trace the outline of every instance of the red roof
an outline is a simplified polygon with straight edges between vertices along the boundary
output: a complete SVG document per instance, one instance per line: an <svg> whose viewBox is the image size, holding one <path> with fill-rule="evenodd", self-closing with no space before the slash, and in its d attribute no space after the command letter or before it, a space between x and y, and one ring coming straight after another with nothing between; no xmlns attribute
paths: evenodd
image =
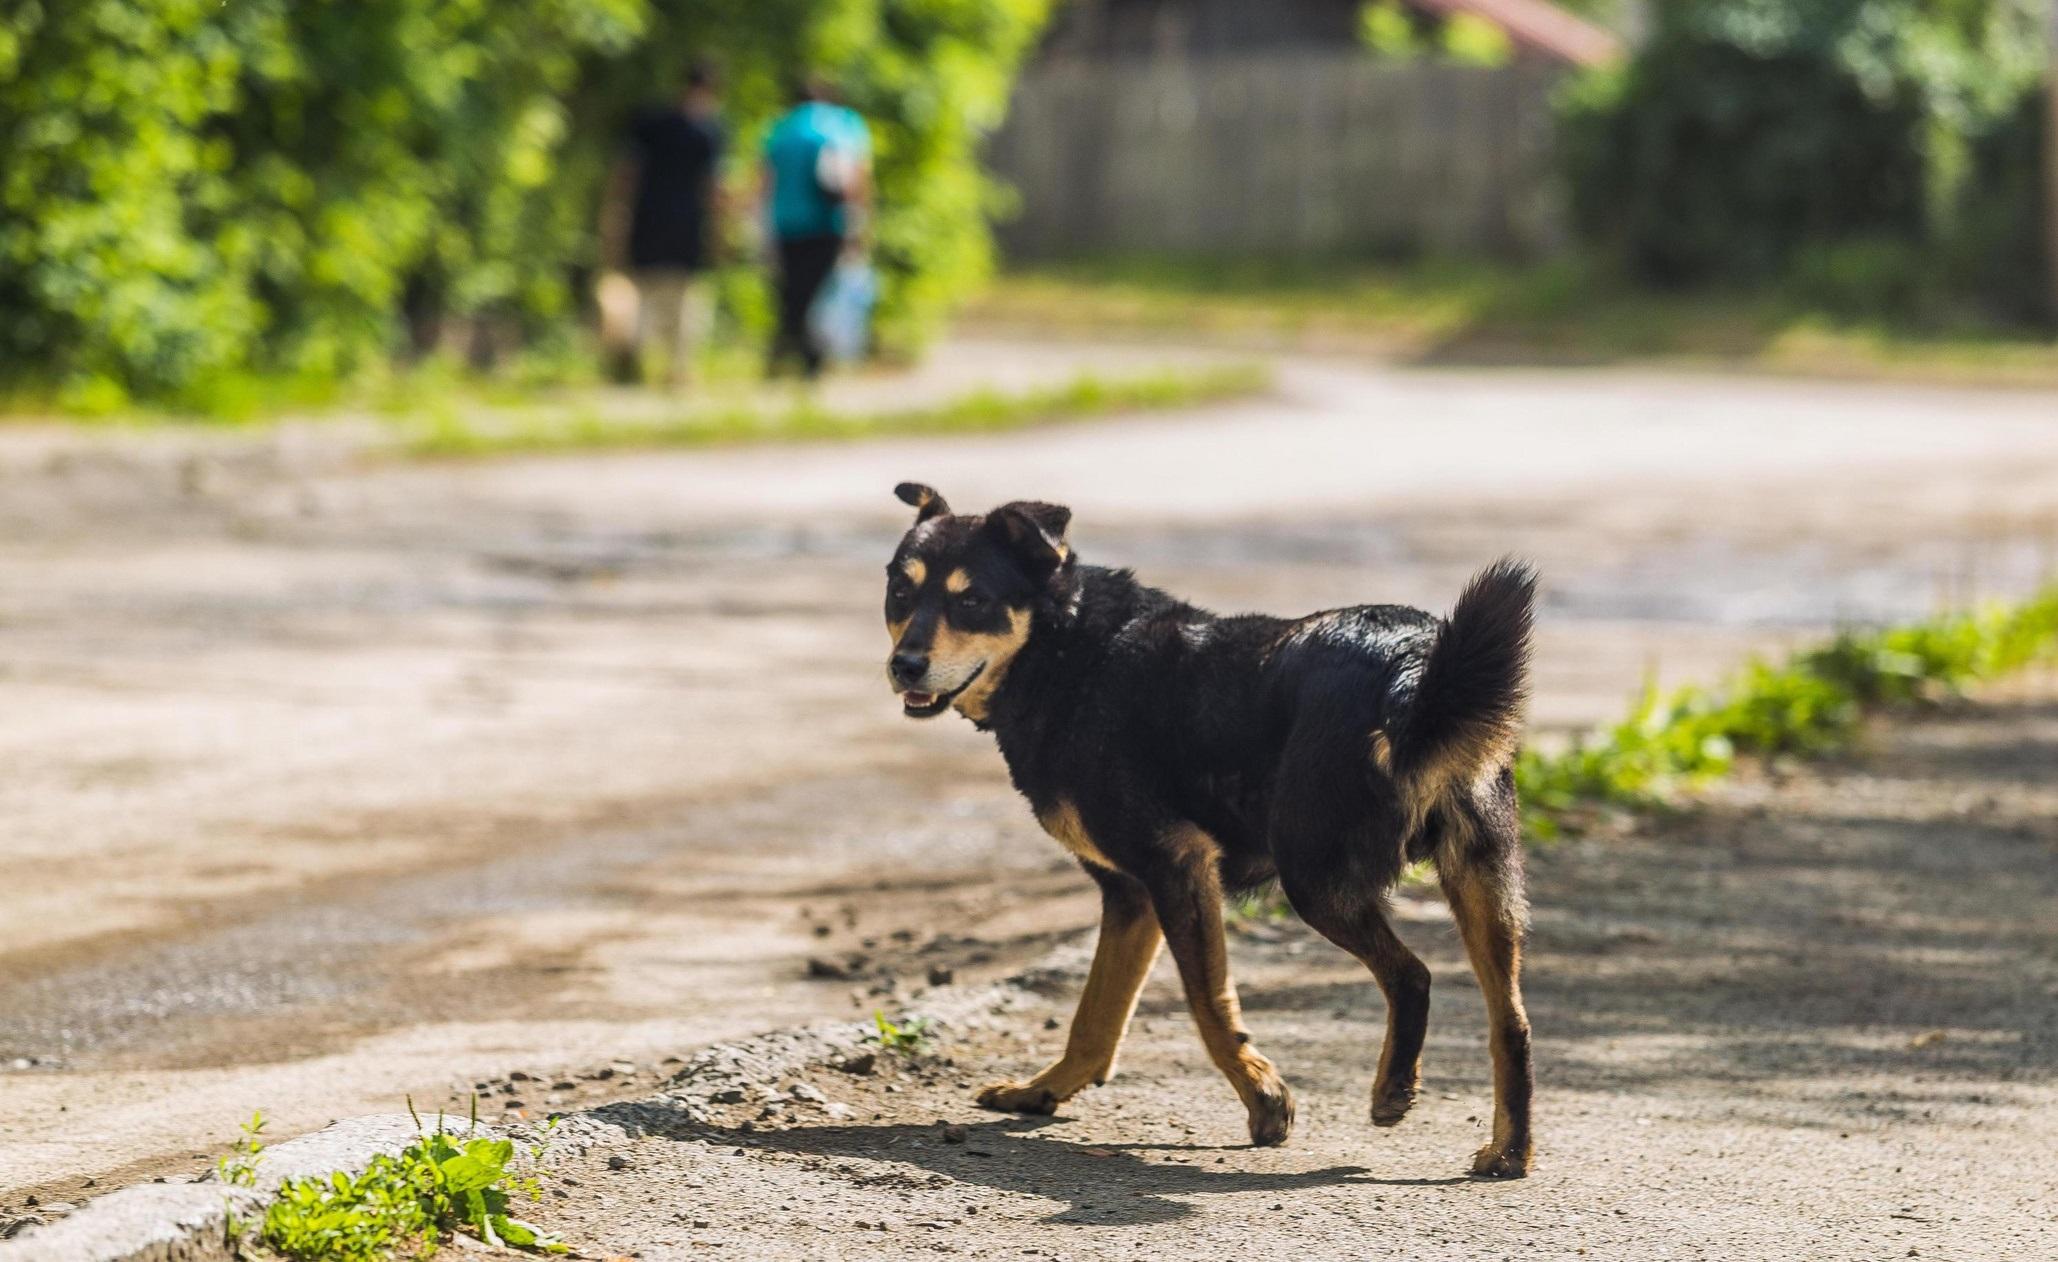
<svg viewBox="0 0 2058 1262"><path fill-rule="evenodd" d="M1463 13L1486 20L1505 32L1520 52L1539 54L1576 65L1589 66L1616 60L1624 53L1619 37L1546 0L1403 0L1410 7L1445 19Z"/></svg>

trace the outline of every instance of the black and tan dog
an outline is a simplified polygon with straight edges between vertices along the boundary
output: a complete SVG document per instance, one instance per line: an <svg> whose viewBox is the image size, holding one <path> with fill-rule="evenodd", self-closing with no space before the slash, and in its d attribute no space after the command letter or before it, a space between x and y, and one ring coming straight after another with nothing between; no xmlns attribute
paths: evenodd
<svg viewBox="0 0 2058 1262"><path fill-rule="evenodd" d="M1063 1056L1028 1082L989 1085L978 1102L998 1109L1041 1114L1112 1073L1119 1043L1162 941L1169 943L1206 1050L1242 1098L1255 1144L1282 1143L1294 1121L1291 1092L1246 1032L1224 954L1222 896L1276 879L1299 916L1371 969L1390 1013L1370 1106L1374 1125L1397 1124L1416 1098L1431 974L1390 927L1385 900L1407 861L1432 860L1488 1004L1495 1087L1494 1136L1471 1166L1480 1176L1521 1177L1530 1163L1530 1034L1518 983L1525 909L1512 761L1520 736L1535 583L1527 567L1505 560L1473 578L1446 621L1403 606L1358 606L1295 619L1214 615L1140 583L1127 571L1077 564L1066 539L1070 510L1037 502L1008 503L983 516L955 514L932 488L904 483L895 492L919 511L889 564L885 616L894 642L888 670L908 716L931 717L953 708L995 735L1012 777L1046 830L1076 856L1103 893L1101 937Z"/></svg>

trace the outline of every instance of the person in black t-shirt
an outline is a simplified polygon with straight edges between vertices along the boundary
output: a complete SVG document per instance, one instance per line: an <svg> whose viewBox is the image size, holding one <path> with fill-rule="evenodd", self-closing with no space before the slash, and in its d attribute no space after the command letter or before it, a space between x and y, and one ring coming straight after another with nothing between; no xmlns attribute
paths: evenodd
<svg viewBox="0 0 2058 1262"><path fill-rule="evenodd" d="M635 351L629 355L629 375L639 375L643 360L654 355L664 358L663 381L674 388L690 378L694 352L710 321L711 305L703 275L711 265L720 204L719 173L726 141L715 78L710 69L696 66L677 105L639 111L628 125L626 153L616 167L603 234L606 262L618 269L626 268L635 288ZM603 315L609 301L603 288Z"/></svg>

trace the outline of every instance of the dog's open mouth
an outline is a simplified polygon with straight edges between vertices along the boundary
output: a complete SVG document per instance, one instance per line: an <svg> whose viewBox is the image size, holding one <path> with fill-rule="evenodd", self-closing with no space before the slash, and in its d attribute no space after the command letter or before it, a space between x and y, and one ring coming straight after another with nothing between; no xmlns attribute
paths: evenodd
<svg viewBox="0 0 2058 1262"><path fill-rule="evenodd" d="M963 683L945 694L930 693L910 690L902 694L903 709L906 716L920 718L933 717L942 713L980 677L985 667L983 661Z"/></svg>

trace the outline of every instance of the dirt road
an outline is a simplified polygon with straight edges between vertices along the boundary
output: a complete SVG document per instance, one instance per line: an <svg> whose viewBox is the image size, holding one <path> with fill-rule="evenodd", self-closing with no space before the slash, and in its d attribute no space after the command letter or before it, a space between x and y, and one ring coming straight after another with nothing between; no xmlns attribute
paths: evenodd
<svg viewBox="0 0 2058 1262"><path fill-rule="evenodd" d="M1079 548L1218 605L1292 609L1376 598L1444 605L1468 570L1504 550L1534 556L1549 577L1538 720L1546 728L1612 715L1646 669L1693 678L1839 618L1920 614L1947 592L2022 590L2050 568L2058 459L2052 397L1587 373L1401 372L1297 361L1282 366L1278 396L1197 414L965 441L417 466L355 466L307 434L176 444L0 432L0 812L0 1209L204 1164L254 1107L284 1134L414 1097L441 1102L520 1069L540 1085L500 1104L517 1113L647 1089L669 1058L707 1041L874 1006L888 976L902 995L925 985L919 950L938 929L960 935L962 977L1004 972L1091 916L1091 901L1009 794L989 744L961 724L907 725L879 681L878 570L904 515L885 488L921 476L968 505L1023 494L1073 502ZM1071 364L1121 352L957 347L947 362ZM871 956L849 979L809 980L808 957Z"/></svg>
<svg viewBox="0 0 2058 1262"><path fill-rule="evenodd" d="M1367 974L1295 921L1249 926L1231 945L1254 1038L1280 1065L1299 1098L1296 1133L1284 1149L1250 1148L1241 1107L1199 1048L1169 964L1155 973L1115 1078L1047 1118L1002 1117L971 1106L976 1083L1033 1071L1061 1044L1069 996L1051 996L944 1036L934 1052L860 1077L827 1069L768 1083L733 1104L691 1098L608 1110L560 1144L539 1217L590 1256L858 1258L928 1254L1115 1259L1255 1258L2040 1259L2058 1256L2058 917L2058 679L1984 708L1884 733L1854 765L1726 791L1702 816L1615 842L1544 849L1532 862L1535 915L1527 992L1538 1048L1539 1157L1530 1179L1509 1185L1462 1177L1492 1113L1482 1006L1448 915L1427 888L1401 897L1402 931L1437 976L1422 1100L1398 1129L1374 1130L1364 1116L1385 1015Z"/></svg>

